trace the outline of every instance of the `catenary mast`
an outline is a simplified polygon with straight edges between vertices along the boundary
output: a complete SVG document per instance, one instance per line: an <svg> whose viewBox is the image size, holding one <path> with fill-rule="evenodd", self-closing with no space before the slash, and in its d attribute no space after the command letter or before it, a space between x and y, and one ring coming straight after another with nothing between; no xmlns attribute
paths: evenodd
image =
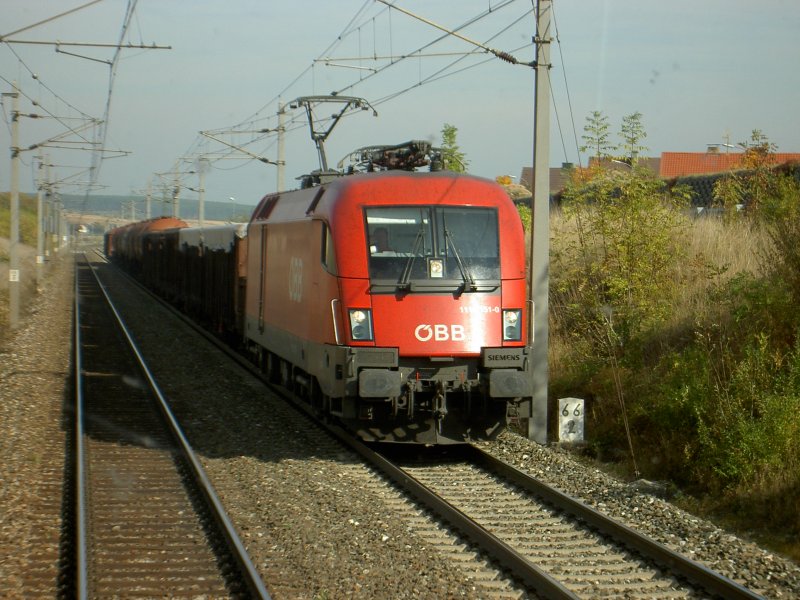
<svg viewBox="0 0 800 600"><path fill-rule="evenodd" d="M533 387L532 414L528 424L528 437L542 444L547 442L548 383L549 307L549 206L550 202L549 175L549 140L550 96L549 72L550 66L550 28L552 0L539 0L537 4L537 31L534 40L536 48L535 77L535 108L533 154L532 216L529 277L529 290L532 313L529 338L532 344L531 354Z"/></svg>

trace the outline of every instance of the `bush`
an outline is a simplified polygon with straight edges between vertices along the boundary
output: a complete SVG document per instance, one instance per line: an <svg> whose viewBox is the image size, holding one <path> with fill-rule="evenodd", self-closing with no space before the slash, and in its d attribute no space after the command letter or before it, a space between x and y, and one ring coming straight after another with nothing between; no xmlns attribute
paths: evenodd
<svg viewBox="0 0 800 600"><path fill-rule="evenodd" d="M707 505L732 509L744 520L760 519L755 525L791 535L800 535L800 521L796 509L796 493L800 486L800 312L796 308L800 300L800 181L793 170L782 172L758 164L753 177L740 173L721 191L749 202L747 211L731 210L721 219L707 218L690 221L681 208L682 196L668 197L659 183L640 173L582 172L565 195L562 220L554 213L551 264L551 392L587 399L587 442L598 457L616 461L628 454L633 474L669 480L702 497Z"/></svg>
<svg viewBox="0 0 800 600"><path fill-rule="evenodd" d="M698 414L699 458L705 477L711 472L712 488L748 487L755 484L757 479L783 470L787 464L795 463L800 420L797 415L797 390L786 389L786 378L782 371L784 357L770 345L766 335L761 335L751 340L745 348L743 359L729 363L730 375L728 382L722 381L712 389L704 411Z"/></svg>
<svg viewBox="0 0 800 600"><path fill-rule="evenodd" d="M800 181L789 175L775 175L776 179L772 187L775 193L763 202L759 218L772 242L772 247L765 253L764 262L772 273L785 283L795 302L800 302Z"/></svg>
<svg viewBox="0 0 800 600"><path fill-rule="evenodd" d="M681 261L685 221L677 208L684 198L668 195L663 183L648 170L635 168L629 172L594 170L568 188L564 195L563 212L566 221L574 223L575 236L567 240L553 256L555 301L569 327L578 331L592 341L590 350L593 355L622 357L630 344L635 344L642 333L654 328L668 316L673 305L674 275Z"/></svg>
<svg viewBox="0 0 800 600"><path fill-rule="evenodd" d="M674 305L675 275L681 262L685 222L678 207L686 197L670 193L651 171L635 167L628 171L609 171L598 168L574 173L575 179L565 192L562 207L565 223L572 227L573 234L560 239L551 258L553 265L552 305L560 328L568 334L574 349L584 351L580 362L610 376L610 385L598 385L602 392L592 394L596 408L608 409L616 403L634 465L634 471L638 473L626 403L627 374L641 362L643 348L647 339L669 316Z"/></svg>

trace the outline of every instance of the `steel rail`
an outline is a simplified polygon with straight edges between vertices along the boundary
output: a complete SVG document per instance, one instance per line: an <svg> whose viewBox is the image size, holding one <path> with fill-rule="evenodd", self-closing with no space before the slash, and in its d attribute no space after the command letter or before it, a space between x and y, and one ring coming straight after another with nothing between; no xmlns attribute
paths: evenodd
<svg viewBox="0 0 800 600"><path fill-rule="evenodd" d="M252 375L258 378L274 392L282 397L310 420L316 426L327 432L341 443L352 450L410 494L424 506L461 531L501 565L531 589L535 590L544 598L551 600L575 600L579 598L559 582L530 562L501 540L470 519L455 507L445 501L404 471L379 454L373 451L342 428L332 423L323 422L316 418L312 408L285 388L270 382L262 371L178 310L125 273L120 271L126 277L235 361Z"/></svg>
<svg viewBox="0 0 800 600"><path fill-rule="evenodd" d="M76 457L75 461L76 527L75 533L76 539L76 564L75 568L76 588L76 599L81 600L86 600L88 596L87 543L87 529L86 484L84 427L83 374L80 309L79 268L76 264L74 285L73 318L73 341L75 388L75 447Z"/></svg>
<svg viewBox="0 0 800 600"><path fill-rule="evenodd" d="M157 398L159 406L187 461L197 482L212 510L213 514L219 525L240 568L246 584L254 596L266 600L270 600L271 596L251 560L243 543L239 537L200 461L182 430L170 408L168 403L121 316L91 263L87 260L90 269L134 355L152 391Z"/></svg>

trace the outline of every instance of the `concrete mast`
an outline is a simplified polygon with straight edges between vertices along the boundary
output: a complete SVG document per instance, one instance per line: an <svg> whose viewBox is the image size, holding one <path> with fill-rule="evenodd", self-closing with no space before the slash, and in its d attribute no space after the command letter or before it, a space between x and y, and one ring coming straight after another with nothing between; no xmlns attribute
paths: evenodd
<svg viewBox="0 0 800 600"><path fill-rule="evenodd" d="M550 66L550 28L552 0L539 0L537 4L537 32L534 40L536 47L535 80L535 108L533 158L533 182L532 217L529 278L529 291L532 308L530 330L533 389L532 414L528 424L528 437L541 444L547 444L548 416L548 386L549 370L548 357L549 335L549 212L550 202L549 167L550 91L549 72Z"/></svg>

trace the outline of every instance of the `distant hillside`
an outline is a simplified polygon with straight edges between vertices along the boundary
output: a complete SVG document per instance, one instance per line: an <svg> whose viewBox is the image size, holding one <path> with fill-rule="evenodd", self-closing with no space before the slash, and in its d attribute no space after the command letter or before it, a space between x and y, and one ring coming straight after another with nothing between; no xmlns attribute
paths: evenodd
<svg viewBox="0 0 800 600"><path fill-rule="evenodd" d="M35 245L37 228L36 223L36 198L34 195L21 193L19 196L19 239L22 244ZM10 200L8 192L0 192L0 238L8 239L10 235L9 229L10 225ZM0 249L0 261L5 254Z"/></svg>
<svg viewBox="0 0 800 600"><path fill-rule="evenodd" d="M91 196L62 195L61 199L67 212L91 215L98 215L131 219L144 219L146 215L146 206L145 197L137 196L89 195ZM204 206L204 216L206 220L218 221L237 220L241 221L248 220L254 206L229 202L213 202L205 201ZM196 220L200 217L197 199L181 199L179 205L179 215L181 219ZM172 216L172 203L154 199L151 202L150 217Z"/></svg>

